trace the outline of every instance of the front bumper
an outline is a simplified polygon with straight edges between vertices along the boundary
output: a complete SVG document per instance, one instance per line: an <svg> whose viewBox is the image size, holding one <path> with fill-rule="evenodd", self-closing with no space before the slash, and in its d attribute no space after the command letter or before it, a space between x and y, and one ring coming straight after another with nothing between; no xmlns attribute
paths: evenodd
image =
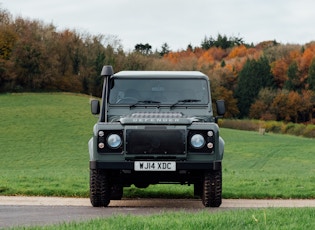
<svg viewBox="0 0 315 230"><path fill-rule="evenodd" d="M205 162L193 162L181 161L177 161L176 164L176 170L221 170L221 161ZM134 170L134 161L114 162L106 162L90 161L90 169L97 169L118 170Z"/></svg>

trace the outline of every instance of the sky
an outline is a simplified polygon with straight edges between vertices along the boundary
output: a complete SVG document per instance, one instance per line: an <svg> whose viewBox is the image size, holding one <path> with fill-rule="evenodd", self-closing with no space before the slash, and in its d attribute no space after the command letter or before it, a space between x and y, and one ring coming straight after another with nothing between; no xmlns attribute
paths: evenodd
<svg viewBox="0 0 315 230"><path fill-rule="evenodd" d="M172 51L185 50L190 43L193 47L200 46L205 37L211 37L216 38L218 34L234 37L243 38L243 42L256 44L263 41L272 40L285 44L304 44L315 40L315 0L200 0L80 0L0 0L0 7L9 11L15 17L21 16L24 18L40 20L48 24L52 23L59 30L69 29L84 33L95 35L101 34L119 40L124 50L132 51L136 44L150 44L153 50L161 50L162 45L166 42Z"/></svg>

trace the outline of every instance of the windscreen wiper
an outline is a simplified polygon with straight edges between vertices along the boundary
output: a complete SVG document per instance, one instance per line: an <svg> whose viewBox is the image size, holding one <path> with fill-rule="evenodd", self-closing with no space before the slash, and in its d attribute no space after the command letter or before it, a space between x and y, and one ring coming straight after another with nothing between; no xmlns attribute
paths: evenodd
<svg viewBox="0 0 315 230"><path fill-rule="evenodd" d="M170 110L171 109L178 105L182 103L184 104L187 103L195 102L199 102L202 100L194 99L186 99L182 100L179 100L175 103L170 106Z"/></svg>
<svg viewBox="0 0 315 230"><path fill-rule="evenodd" d="M162 102L151 100L142 100L138 101L135 103L131 105L130 104L130 109L135 107L140 104L158 104L158 105Z"/></svg>

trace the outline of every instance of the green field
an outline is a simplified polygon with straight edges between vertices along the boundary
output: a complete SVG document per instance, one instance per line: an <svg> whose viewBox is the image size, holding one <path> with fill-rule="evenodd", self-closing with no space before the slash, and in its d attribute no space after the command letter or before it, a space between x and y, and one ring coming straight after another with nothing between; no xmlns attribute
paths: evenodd
<svg viewBox="0 0 315 230"><path fill-rule="evenodd" d="M1 151L0 172L0 195L33 195L89 197L89 161L87 143L92 133L92 127L97 119L90 114L89 97L81 95L56 93L52 94L46 93L42 94L10 94L0 95L0 147ZM257 132L222 129L221 134L225 140L226 146L223 164L223 198L315 198L315 148L314 139L310 139L293 136L271 134L261 135ZM124 197L152 197L189 198L193 196L193 186L167 185L156 185L145 189L125 188Z"/></svg>

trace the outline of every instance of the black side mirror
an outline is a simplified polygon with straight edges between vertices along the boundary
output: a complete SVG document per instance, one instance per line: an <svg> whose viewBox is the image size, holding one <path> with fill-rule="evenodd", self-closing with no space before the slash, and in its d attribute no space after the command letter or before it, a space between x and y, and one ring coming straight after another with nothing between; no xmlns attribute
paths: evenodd
<svg viewBox="0 0 315 230"><path fill-rule="evenodd" d="M217 100L216 103L217 113L219 117L222 117L225 113L226 112L225 105L225 101L223 100Z"/></svg>
<svg viewBox="0 0 315 230"><path fill-rule="evenodd" d="M91 100L91 113L94 115L98 115L100 112L100 104L99 100Z"/></svg>

